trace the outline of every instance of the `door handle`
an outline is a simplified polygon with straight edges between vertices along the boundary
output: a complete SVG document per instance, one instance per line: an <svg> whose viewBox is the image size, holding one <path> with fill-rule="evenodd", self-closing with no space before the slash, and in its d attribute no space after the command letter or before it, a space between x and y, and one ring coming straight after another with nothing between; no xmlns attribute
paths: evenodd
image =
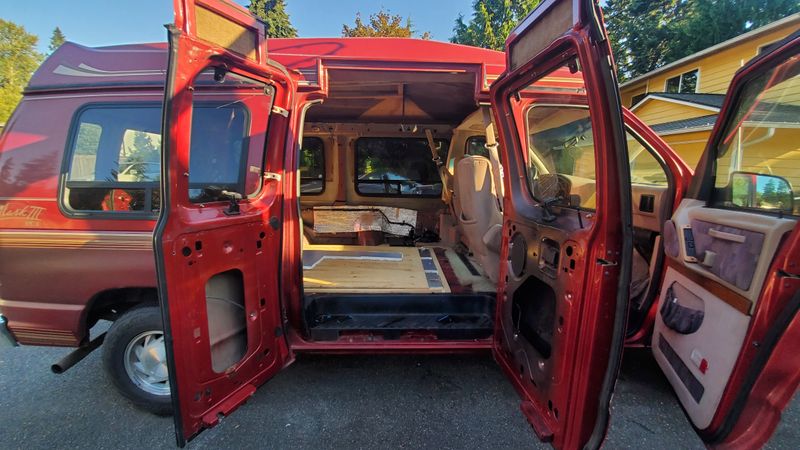
<svg viewBox="0 0 800 450"><path fill-rule="evenodd" d="M744 243L746 240L746 236L737 234L720 231L712 228L713 229L709 229L708 233L711 237L719 239L724 240L730 241L738 243Z"/></svg>

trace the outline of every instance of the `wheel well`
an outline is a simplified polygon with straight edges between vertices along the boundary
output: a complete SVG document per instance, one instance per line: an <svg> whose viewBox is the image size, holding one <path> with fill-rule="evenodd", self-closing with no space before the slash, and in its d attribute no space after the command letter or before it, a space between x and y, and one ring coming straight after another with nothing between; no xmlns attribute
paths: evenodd
<svg viewBox="0 0 800 450"><path fill-rule="evenodd" d="M99 320L107 320L114 321L123 313L133 308L144 305L158 306L158 299L157 288L149 288L128 288L112 289L100 292L91 299L88 304L85 315L85 329L88 331Z"/></svg>

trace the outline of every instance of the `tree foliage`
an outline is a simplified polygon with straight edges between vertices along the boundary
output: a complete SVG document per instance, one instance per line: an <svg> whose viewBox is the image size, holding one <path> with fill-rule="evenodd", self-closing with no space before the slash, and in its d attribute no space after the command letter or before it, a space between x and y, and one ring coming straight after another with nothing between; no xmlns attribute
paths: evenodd
<svg viewBox="0 0 800 450"><path fill-rule="evenodd" d="M342 34L343 37L399 37L406 38L413 37L416 33L414 29L410 18L403 19L401 15L393 15L387 10L382 8L379 12L371 14L366 24L362 19L361 13L356 13L355 22L353 26L343 25ZM422 39L431 39L430 32L424 32L418 36Z"/></svg>
<svg viewBox="0 0 800 450"><path fill-rule="evenodd" d="M48 49L51 54L61 46L66 40L65 36L59 27L56 27L53 31Z"/></svg>
<svg viewBox="0 0 800 450"><path fill-rule="evenodd" d="M664 65L799 11L800 5L797 0L607 0L603 10L614 53L619 69L621 79L627 79L646 73Z"/></svg>
<svg viewBox="0 0 800 450"><path fill-rule="evenodd" d="M292 26L289 15L286 11L285 0L251 0L248 8L251 13L259 17L266 25L267 33L268 37L277 38L290 38L297 37L297 30Z"/></svg>
<svg viewBox="0 0 800 450"><path fill-rule="evenodd" d="M450 42L499 50L503 50L506 39L515 26L532 10L537 6L540 0L473 0L473 13L467 22L462 14L457 18L453 31L455 32Z"/></svg>
<svg viewBox="0 0 800 450"><path fill-rule="evenodd" d="M22 97L22 92L29 79L42 60L42 55L36 51L38 36L28 33L23 27L12 22L0 19L0 123L5 123Z"/></svg>

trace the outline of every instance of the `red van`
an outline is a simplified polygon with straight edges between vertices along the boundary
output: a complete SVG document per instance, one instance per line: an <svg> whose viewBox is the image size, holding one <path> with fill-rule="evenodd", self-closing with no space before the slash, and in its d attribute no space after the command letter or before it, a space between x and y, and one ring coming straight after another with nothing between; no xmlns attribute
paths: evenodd
<svg viewBox="0 0 800 450"><path fill-rule="evenodd" d="M800 203L793 192L800 175L770 161L798 159L798 33L739 71L695 176L662 140L620 105L610 50L598 7L588 0L545 0L509 37L505 53L436 42L402 39L270 39L268 50L263 25L241 8L220 0L178 1L168 43L91 48L66 43L39 68L0 140L0 341L79 347L53 368L62 372L102 344L106 369L119 390L137 404L157 413L174 413L179 446L230 413L300 353L491 352L522 396L522 410L539 438L559 448L599 447L608 422L608 407L624 345L649 345L696 430L709 445L756 447L767 441L797 386L800 360L790 348L800 332L796 312L800 302ZM90 338L89 329L101 318L114 321L106 334Z"/></svg>

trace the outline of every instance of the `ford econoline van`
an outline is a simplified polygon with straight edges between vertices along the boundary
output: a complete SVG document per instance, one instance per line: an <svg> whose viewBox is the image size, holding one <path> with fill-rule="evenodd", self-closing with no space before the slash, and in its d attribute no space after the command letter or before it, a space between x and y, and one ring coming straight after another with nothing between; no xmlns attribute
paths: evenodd
<svg viewBox="0 0 800 450"><path fill-rule="evenodd" d="M800 361L791 347L800 333L796 312L800 302L800 203L792 187L800 185L797 166L799 35L794 35L739 70L695 175L652 130L620 106L613 61L598 6L588 0L545 0L509 35L505 53L432 41L370 38L266 39L263 25L242 8L221 0L176 1L175 23L168 27L168 43L89 48L66 43L36 72L0 140L0 332L7 343L79 347L52 368L61 373L102 344L105 369L121 392L141 407L174 417L180 446L236 409L300 353L491 352L522 397L521 409L539 438L559 448L599 447L608 424L608 407L624 345L649 346L697 432L709 445L756 446L767 441L797 386ZM90 337L90 328L100 320L114 321L107 333Z"/></svg>

